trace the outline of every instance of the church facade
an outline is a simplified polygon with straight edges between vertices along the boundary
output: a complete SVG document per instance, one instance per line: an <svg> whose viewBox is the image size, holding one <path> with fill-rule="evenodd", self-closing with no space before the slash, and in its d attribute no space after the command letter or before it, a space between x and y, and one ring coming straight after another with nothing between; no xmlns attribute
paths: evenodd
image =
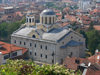
<svg viewBox="0 0 100 75"><path fill-rule="evenodd" d="M35 18L32 14L32 13L27 14L26 19L26 21L25 26L24 26L20 28L14 32L13 33L11 36L11 43L18 46L28 48L28 53L27 53L28 55L27 56L33 60L36 61L47 63L49 64L62 63L64 59L68 56L73 57L84 57L85 55L85 38L80 34L72 30L67 28L68 27L60 27L56 22L56 16L54 11L50 9L47 9L43 11L40 15L40 22L38 23L35 22Z"/></svg>

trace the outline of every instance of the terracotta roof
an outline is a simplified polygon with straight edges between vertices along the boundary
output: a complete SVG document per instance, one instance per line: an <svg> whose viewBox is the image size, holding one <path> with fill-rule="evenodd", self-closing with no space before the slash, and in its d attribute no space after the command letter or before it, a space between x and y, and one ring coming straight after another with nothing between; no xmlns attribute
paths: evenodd
<svg viewBox="0 0 100 75"><path fill-rule="evenodd" d="M23 16L21 13L22 12L16 12L16 15Z"/></svg>
<svg viewBox="0 0 100 75"><path fill-rule="evenodd" d="M99 31L100 31L100 26L98 25L94 25L94 28ZM89 24L88 26L84 26L87 28L89 28Z"/></svg>
<svg viewBox="0 0 100 75"><path fill-rule="evenodd" d="M61 16L63 14L57 13L56 14L57 16Z"/></svg>
<svg viewBox="0 0 100 75"><path fill-rule="evenodd" d="M64 62L65 63L63 63L66 68L74 70L77 70L78 66L82 63L84 63L82 62L86 59L82 58L73 57L71 58L67 57ZM77 62L78 60L79 64L75 62Z"/></svg>
<svg viewBox="0 0 100 75"><path fill-rule="evenodd" d="M27 49L20 47L10 44L3 42L0 41L0 47L1 45L0 52L2 52L2 54L8 54L8 53L20 50L22 50L23 55L27 50Z"/></svg>
<svg viewBox="0 0 100 75"><path fill-rule="evenodd" d="M100 75L100 65L96 64L94 64L90 66L87 70L86 75Z"/></svg>
<svg viewBox="0 0 100 75"><path fill-rule="evenodd" d="M92 63L96 63L100 64L100 52L97 53L99 54L96 54L88 58L88 60Z"/></svg>
<svg viewBox="0 0 100 75"><path fill-rule="evenodd" d="M71 15L66 15L65 17L71 21L77 21L76 17Z"/></svg>

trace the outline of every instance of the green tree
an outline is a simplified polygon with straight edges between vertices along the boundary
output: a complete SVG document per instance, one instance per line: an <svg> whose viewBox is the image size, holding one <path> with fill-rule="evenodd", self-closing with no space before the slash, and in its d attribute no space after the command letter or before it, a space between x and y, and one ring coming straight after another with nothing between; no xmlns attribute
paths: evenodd
<svg viewBox="0 0 100 75"><path fill-rule="evenodd" d="M94 27L93 22L91 22L89 28L89 30L94 30Z"/></svg>
<svg viewBox="0 0 100 75"><path fill-rule="evenodd" d="M87 41L88 47L91 53L94 54L95 50L97 47L100 41L99 40L99 35L98 31L94 30L93 30L86 32L87 37Z"/></svg>
<svg viewBox="0 0 100 75"><path fill-rule="evenodd" d="M7 42L5 41L9 42L10 40L11 35L10 37L10 35L22 25L20 24L24 24L25 22L25 16L22 20L14 22L9 22L11 23L4 22L0 24L0 40Z"/></svg>

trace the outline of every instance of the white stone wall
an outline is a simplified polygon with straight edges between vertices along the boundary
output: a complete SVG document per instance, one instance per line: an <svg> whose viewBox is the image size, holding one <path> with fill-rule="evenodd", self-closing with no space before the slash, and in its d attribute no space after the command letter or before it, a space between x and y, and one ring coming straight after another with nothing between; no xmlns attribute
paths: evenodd
<svg viewBox="0 0 100 75"><path fill-rule="evenodd" d="M11 43L21 47L24 47L29 49L28 54L29 58L33 59L33 60L47 63L52 64L52 61L54 61L54 63L61 63L62 58L63 60L71 53L69 52L73 52L73 56L79 57L83 57L85 53L85 39L83 37L76 33L73 32L71 33L62 40L61 41L57 43L53 43L45 41L36 40L28 38L14 37L13 35L11 38ZM72 47L68 47L64 49L59 48L64 45L70 41L72 40L80 42L83 42L83 45L81 46ZM46 51L45 46L47 46L47 50ZM52 54L54 51L54 56L52 56ZM16 43L14 43L14 40L16 40ZM47 55L47 58L45 58L45 55ZM33 46L30 46L30 42L32 45ZM24 46L24 42L26 43ZM36 47L35 49L35 45L36 43ZM41 46L42 44L42 48L41 50ZM21 45L20 43L21 40ZM36 52L36 57L35 55ZM41 56L42 53L42 58ZM31 51L31 55L30 53Z"/></svg>
<svg viewBox="0 0 100 75"><path fill-rule="evenodd" d="M57 46L55 44L43 41L42 42L37 40L26 39L14 37L11 38L11 43L18 46L28 48L29 49L28 54L29 58L34 59L32 60L44 62L52 64L52 60L54 60L54 56L53 58L52 54L55 50L55 46ZM14 40L16 40L16 43L14 43ZM45 48L47 45L47 51ZM27 45L24 45L24 41L26 44ZM47 58L44 57L47 55ZM41 50L41 46L42 44L42 48ZM21 45L20 43L21 40ZM30 45L31 42L31 47ZM36 43L36 48L35 46ZM35 55L36 52L36 57ZM42 53L42 58L41 56ZM31 55L30 53L31 51Z"/></svg>
<svg viewBox="0 0 100 75"><path fill-rule="evenodd" d="M72 51L73 55L71 56L76 57L84 57L85 55L85 48L86 50L85 45L85 39L81 36L76 33L73 32L71 33L67 36L61 41L59 43L57 46L56 51L56 59L55 57L56 61L57 62L61 63L61 59L63 59L64 60ZM60 47L64 45L70 41L73 40L79 42L83 42L83 45L72 47L68 47L64 49L60 48Z"/></svg>

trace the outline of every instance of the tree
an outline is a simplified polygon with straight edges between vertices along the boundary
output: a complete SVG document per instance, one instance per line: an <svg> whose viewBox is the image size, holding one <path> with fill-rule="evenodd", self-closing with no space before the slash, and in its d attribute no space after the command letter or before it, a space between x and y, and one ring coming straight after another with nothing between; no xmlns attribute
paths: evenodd
<svg viewBox="0 0 100 75"><path fill-rule="evenodd" d="M100 42L97 47L97 48L100 52Z"/></svg>
<svg viewBox="0 0 100 75"><path fill-rule="evenodd" d="M10 40L10 35L22 25L20 24L24 24L25 22L25 18L24 18L20 21L12 22L10 23L4 22L0 24L0 40L4 41L7 42L5 41L9 42Z"/></svg>
<svg viewBox="0 0 100 75"><path fill-rule="evenodd" d="M89 28L89 30L94 30L94 27L93 22L91 22Z"/></svg>
<svg viewBox="0 0 100 75"><path fill-rule="evenodd" d="M99 38L100 36L98 32L99 31L94 30L93 30L86 32L87 38L87 42L88 46L87 46L91 53L94 54L95 52L95 50L100 42Z"/></svg>

